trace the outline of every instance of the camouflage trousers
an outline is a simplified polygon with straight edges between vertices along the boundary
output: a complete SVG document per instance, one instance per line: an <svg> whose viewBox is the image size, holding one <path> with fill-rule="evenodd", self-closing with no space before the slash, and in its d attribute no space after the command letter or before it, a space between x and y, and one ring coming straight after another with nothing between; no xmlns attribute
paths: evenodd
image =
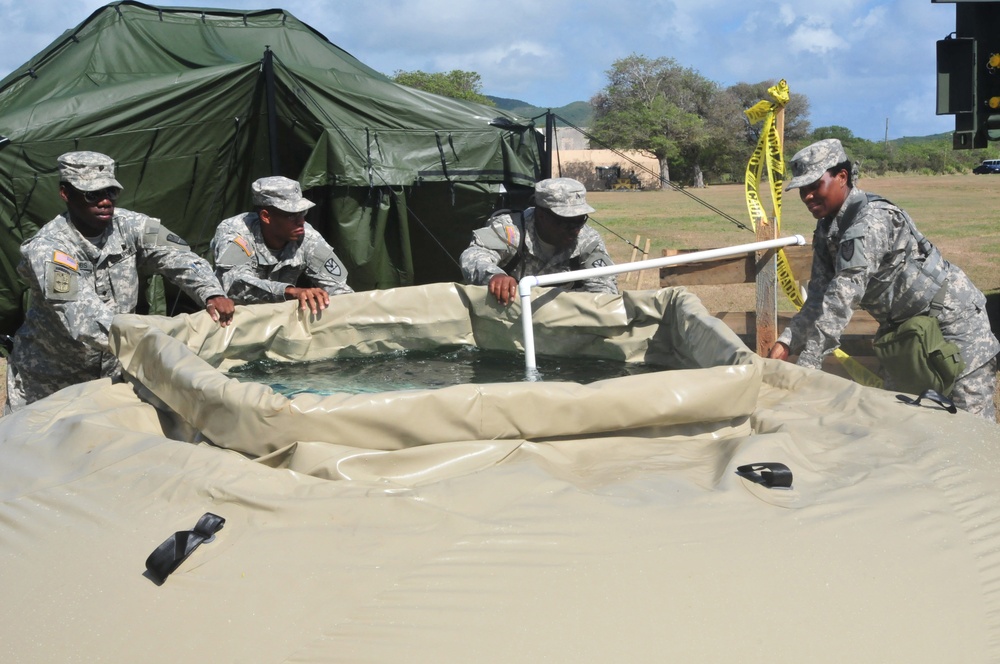
<svg viewBox="0 0 1000 664"><path fill-rule="evenodd" d="M8 364L6 378L6 398L3 407L3 414L8 415L24 407L29 403L27 397L26 392L13 365L8 360Z"/></svg>
<svg viewBox="0 0 1000 664"><path fill-rule="evenodd" d="M996 406L994 400L997 382L997 358L993 357L982 366L957 380L950 396L956 407L994 422L996 421Z"/></svg>

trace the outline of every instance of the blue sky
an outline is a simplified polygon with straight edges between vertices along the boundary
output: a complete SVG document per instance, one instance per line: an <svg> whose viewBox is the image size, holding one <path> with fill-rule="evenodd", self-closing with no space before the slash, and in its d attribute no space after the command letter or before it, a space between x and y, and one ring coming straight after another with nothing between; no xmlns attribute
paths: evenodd
<svg viewBox="0 0 1000 664"><path fill-rule="evenodd" d="M935 116L935 42L955 30L955 6L923 0L841 0L836 3L816 3L811 0L739 2L732 0L491 0L292 0L270 4L230 0L171 0L163 5L253 9L281 6L371 67L390 75L397 70L447 71L458 68L480 73L485 94L520 99L540 107L558 107L574 101L587 101L606 84L606 72L615 60L634 53L652 58L669 57L722 85L784 78L793 90L810 98L812 126L840 125L869 140L888 138L934 134L954 129L953 116ZM0 76L4 76L105 3L86 0L0 0L0 15L6 34L0 60Z"/></svg>

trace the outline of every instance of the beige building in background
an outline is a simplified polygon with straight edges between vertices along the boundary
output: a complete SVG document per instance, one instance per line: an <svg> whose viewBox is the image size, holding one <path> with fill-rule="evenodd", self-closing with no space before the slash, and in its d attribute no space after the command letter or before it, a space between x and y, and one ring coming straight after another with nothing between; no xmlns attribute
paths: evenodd
<svg viewBox="0 0 1000 664"><path fill-rule="evenodd" d="M556 133L556 152L553 156L553 177L572 177L584 183L588 190L603 190L609 188L599 177L597 168L619 166L622 177L626 177L633 170L643 189L660 189L658 160L641 150L616 151L604 149L588 150L588 139L576 129L559 128Z"/></svg>

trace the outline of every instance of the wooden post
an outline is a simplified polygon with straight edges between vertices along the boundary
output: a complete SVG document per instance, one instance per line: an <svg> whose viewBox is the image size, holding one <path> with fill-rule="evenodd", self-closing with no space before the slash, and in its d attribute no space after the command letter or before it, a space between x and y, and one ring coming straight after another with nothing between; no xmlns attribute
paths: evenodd
<svg viewBox="0 0 1000 664"><path fill-rule="evenodd" d="M776 252L772 250L764 252L757 252L756 275L756 328L755 343L757 355L766 356L777 339L777 281ZM756 240L761 241L777 238L777 218L773 217L756 219ZM782 106L776 113L775 119L780 149L783 149L783 135L784 109ZM770 172L768 178L768 187L772 186Z"/></svg>
<svg viewBox="0 0 1000 664"><path fill-rule="evenodd" d="M658 288L659 276L657 270L646 269L637 273L637 278L636 289L639 290L653 289ZM651 244L651 238L646 237L641 260L648 260Z"/></svg>
<svg viewBox="0 0 1000 664"><path fill-rule="evenodd" d="M634 275L635 273L628 272L620 275L618 283L620 291L635 289L638 284L638 279ZM636 235L633 243L629 262L636 262L639 250L638 245L641 239L641 235Z"/></svg>
<svg viewBox="0 0 1000 664"><path fill-rule="evenodd" d="M659 275L658 271L654 269L635 272L627 272L620 275L618 281L620 291L629 290L639 290L649 288L659 288ZM630 258L630 262L648 259L651 242L650 238L645 238L645 245L641 255L639 253L639 244L642 239L640 235L636 235ZM642 276L647 273L652 273L652 278L651 285L644 285L644 282L651 280Z"/></svg>
<svg viewBox="0 0 1000 664"><path fill-rule="evenodd" d="M636 261L639 249L638 245L641 240L641 235L636 235L634 240L630 257L630 262Z"/></svg>

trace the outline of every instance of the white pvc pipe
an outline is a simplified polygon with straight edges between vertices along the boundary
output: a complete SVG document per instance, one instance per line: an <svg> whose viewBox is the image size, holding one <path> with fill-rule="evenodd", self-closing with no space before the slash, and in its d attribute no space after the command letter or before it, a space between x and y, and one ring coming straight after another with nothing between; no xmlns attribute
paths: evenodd
<svg viewBox="0 0 1000 664"><path fill-rule="evenodd" d="M794 245L805 245L805 238L801 235L795 235L790 237L706 250L679 255L559 273L535 276L526 274L518 283L518 292L521 302L526 371L529 379L537 374L532 322L531 289L536 286L545 286L622 273L702 261Z"/></svg>

